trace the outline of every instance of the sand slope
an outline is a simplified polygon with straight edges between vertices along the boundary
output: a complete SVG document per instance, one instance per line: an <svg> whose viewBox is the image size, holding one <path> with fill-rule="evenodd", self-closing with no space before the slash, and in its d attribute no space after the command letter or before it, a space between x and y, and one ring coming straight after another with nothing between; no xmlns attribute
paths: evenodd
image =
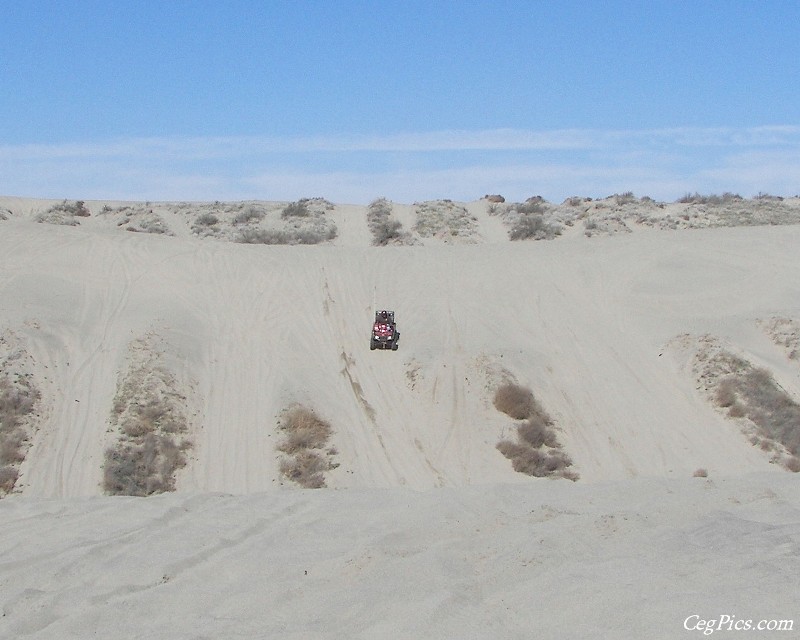
<svg viewBox="0 0 800 640"><path fill-rule="evenodd" d="M676 637L689 614L792 617L788 576L797 575L798 477L779 468L700 394L677 336L712 333L772 372L788 392L800 398L800 367L767 337L757 321L775 316L800 317L798 225L668 231L643 228L632 233L590 238L568 226L557 241L508 242L502 222L482 202L465 205L476 231L466 242L445 234L408 246L372 247L363 207L336 207L332 212L339 236L320 246L245 245L199 238L164 210L175 236L125 232L99 216L100 203L88 203L94 214L73 227L33 222L47 204L4 199L9 218L0 222L0 329L14 331L32 356L43 401L15 495L0 501L5 546L0 557L0 583L6 593L0 634L9 637L86 637L90 630L127 637L385 637L527 637L532 629L551 636L568 627L570 637ZM178 495L141 500L100 497L104 450L114 439L108 420L130 343L146 339L180 382L192 424L189 463L178 475ZM492 407L492 393L504 378L529 386L553 418L580 481L533 479L516 473L494 445L513 434L513 422ZM331 422L338 467L327 474L327 486L348 491L300 492L280 477L277 420L292 402L310 406ZM374 308L394 308L402 335L399 352L369 352L369 329ZM397 210L409 229L414 208ZM702 466L710 480L690 478Z"/></svg>

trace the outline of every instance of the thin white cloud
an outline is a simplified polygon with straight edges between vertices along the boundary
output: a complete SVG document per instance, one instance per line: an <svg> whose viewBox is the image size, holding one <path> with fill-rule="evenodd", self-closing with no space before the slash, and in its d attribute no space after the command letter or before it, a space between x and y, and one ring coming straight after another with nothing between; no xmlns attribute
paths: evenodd
<svg viewBox="0 0 800 640"><path fill-rule="evenodd" d="M448 131L377 136L361 135L268 138L264 137L149 138L57 145L0 145L0 194L107 199L264 199L287 200L318 194L340 202L367 202L380 194L401 201L437 198L471 199L495 191L514 199L539 194L555 201L571 195L602 196L626 190L660 199L673 199L689 191L738 191L747 196L762 190L790 196L800 191L800 126L737 128L679 128L631 131L565 130L546 132L509 130Z"/></svg>
<svg viewBox="0 0 800 640"><path fill-rule="evenodd" d="M220 158L278 153L341 152L416 152L459 151L527 151L594 150L671 145L686 147L719 146L800 146L800 126L774 126L739 129L725 128L674 128L630 131L579 129L545 131L502 129L475 131L443 131L402 133L387 135L365 135L361 134L306 137L265 137L261 136L136 138L86 143L0 145L0 159L36 160L47 159L124 157L180 157L189 159Z"/></svg>

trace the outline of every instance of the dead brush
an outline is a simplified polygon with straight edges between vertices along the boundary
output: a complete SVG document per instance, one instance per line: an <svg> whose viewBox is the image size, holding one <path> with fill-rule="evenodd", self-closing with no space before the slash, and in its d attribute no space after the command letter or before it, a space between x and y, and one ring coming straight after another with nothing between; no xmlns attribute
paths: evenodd
<svg viewBox="0 0 800 640"><path fill-rule="evenodd" d="M25 459L29 438L27 427L41 394L32 384L28 377L23 375L12 376L0 369L0 494L12 492L19 474L18 467Z"/></svg>
<svg viewBox="0 0 800 640"><path fill-rule="evenodd" d="M177 437L189 431L189 421L186 415L185 396L178 392L179 386L176 377L159 363L160 356L146 339L133 342L130 348L131 357L136 359L125 376L119 379L110 417L110 423L118 429L117 443L106 449L103 470L103 490L112 495L145 496L175 490L176 472L187 464L186 452L192 445L190 440Z"/></svg>
<svg viewBox="0 0 800 640"><path fill-rule="evenodd" d="M298 407L291 408L285 415L279 428L286 434L283 442L279 444L278 449L284 453L291 454L304 449L323 449L332 432L330 424L305 407Z"/></svg>
<svg viewBox="0 0 800 640"><path fill-rule="evenodd" d="M336 450L330 447L324 455L320 452L325 448L332 433L331 424L306 407L298 405L287 410L280 421L279 428L285 435L276 448L289 456L280 462L280 471L283 476L305 488L319 488L326 487L323 473L338 467L331 459Z"/></svg>
<svg viewBox="0 0 800 640"><path fill-rule="evenodd" d="M280 470L285 477L305 488L322 488L326 486L323 473L332 468L330 461L314 451L299 450L292 457L281 461Z"/></svg>
<svg viewBox="0 0 800 640"><path fill-rule="evenodd" d="M561 450L551 418L535 398L531 390L512 383L507 383L500 386L495 393L494 406L500 411L517 420L523 420L516 428L516 442L509 440L501 440L495 447L510 461L515 471L536 477L563 477L574 481L580 478L578 474L568 469L573 463L569 456Z"/></svg>
<svg viewBox="0 0 800 640"><path fill-rule="evenodd" d="M713 381L708 388L713 403L720 408L726 409L729 417L749 420L756 433L750 440L766 451L775 450L774 460L779 461L788 469L794 471L797 464L792 461L800 454L800 406L776 381L768 370L755 367L749 362L717 346L714 354L706 353L697 358L701 376ZM780 454L781 448L785 449L785 455Z"/></svg>
<svg viewBox="0 0 800 640"><path fill-rule="evenodd" d="M495 393L494 402L495 408L503 413L516 420L524 420L534 413L536 406L536 402L532 393L530 390L513 383L507 383L500 386Z"/></svg>

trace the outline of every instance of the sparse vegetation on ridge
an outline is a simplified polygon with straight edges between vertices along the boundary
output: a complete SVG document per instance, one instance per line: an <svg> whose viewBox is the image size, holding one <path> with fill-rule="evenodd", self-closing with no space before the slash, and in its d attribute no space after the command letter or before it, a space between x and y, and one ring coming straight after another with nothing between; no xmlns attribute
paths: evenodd
<svg viewBox="0 0 800 640"><path fill-rule="evenodd" d="M112 217L116 218L116 224L127 231L172 236L174 235L164 219L149 203L139 203L131 205L125 205L117 207L104 206L100 213L101 216Z"/></svg>
<svg viewBox="0 0 800 640"><path fill-rule="evenodd" d="M679 199L677 202L687 204L710 204L715 205L726 204L732 202L740 202L744 200L740 195L729 192L725 192L721 195L714 194L702 195L697 192L693 193L688 193Z"/></svg>
<svg viewBox="0 0 800 640"><path fill-rule="evenodd" d="M578 474L567 468L573 465L568 455L562 451L551 418L535 398L531 390L512 383L504 383L497 389L494 398L494 406L500 411L521 422L516 425L516 441L502 440L497 445L497 449L510 460L515 471L537 477L563 477L574 481L579 478Z"/></svg>
<svg viewBox="0 0 800 640"><path fill-rule="evenodd" d="M246 229L241 231L235 242L245 244L288 245L313 245L337 238L337 231L335 225L323 230L309 229L293 229L289 230L275 229Z"/></svg>
<svg viewBox="0 0 800 640"><path fill-rule="evenodd" d="M499 204L495 206L495 215L499 213L507 226L509 239L513 241L528 240L541 240L552 239L561 234L561 227L548 221L545 217L550 211L545 200L538 195L522 203Z"/></svg>
<svg viewBox="0 0 800 640"><path fill-rule="evenodd" d="M284 434L283 440L278 444L277 449L288 456L280 462L280 471L283 476L305 488L321 488L326 487L324 473L339 466L331 460L337 451L333 448L325 449L332 432L330 424L321 418L313 411L301 405L295 405L285 411L279 423L279 428Z"/></svg>
<svg viewBox="0 0 800 640"><path fill-rule="evenodd" d="M746 360L725 349L712 337L706 336L701 339L702 346L695 355L695 370L701 383L713 403L729 417L738 421L752 443L767 452L773 452L772 460L793 471L800 470L800 406L776 381L768 370L756 367Z"/></svg>
<svg viewBox="0 0 800 640"><path fill-rule="evenodd" d="M106 450L104 467L103 490L112 495L145 496L175 490L175 472L186 465L186 452L191 446L191 442L181 436L189 431L185 405L186 397L179 392L177 381L160 360L160 355L147 340L136 340L131 346L129 353L130 364L125 376L120 378L110 418L111 425L117 429L117 442Z"/></svg>
<svg viewBox="0 0 800 640"><path fill-rule="evenodd" d="M416 221L413 229L422 237L438 238L447 242L459 241L464 242L473 242L477 231L476 218L468 213L465 207L452 202L450 199L415 203L416 213Z"/></svg>
<svg viewBox="0 0 800 640"><path fill-rule="evenodd" d="M35 216L36 222L50 224L70 226L76 226L80 224L76 218L87 217L91 215L89 211L86 207L84 201L64 201L54 205Z"/></svg>
<svg viewBox="0 0 800 640"><path fill-rule="evenodd" d="M377 246L384 246L390 244L411 244L412 240L410 234L402 230L402 224L392 216L392 203L383 197L375 200L368 206L367 219L368 225L373 235L373 244Z"/></svg>
<svg viewBox="0 0 800 640"><path fill-rule="evenodd" d="M37 404L41 396L40 392L34 385L30 372L26 370L29 360L28 355L10 331L0 335L0 496L10 493L18 480L20 464L24 461L30 436L31 422L35 414Z"/></svg>

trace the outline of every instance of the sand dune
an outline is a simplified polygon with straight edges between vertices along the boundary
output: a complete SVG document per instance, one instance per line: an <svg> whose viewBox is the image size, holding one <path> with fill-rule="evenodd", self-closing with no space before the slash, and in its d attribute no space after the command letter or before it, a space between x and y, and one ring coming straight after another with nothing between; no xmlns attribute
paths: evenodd
<svg viewBox="0 0 800 640"><path fill-rule="evenodd" d="M541 219L561 232L553 240L509 242L508 233L520 214L485 202L432 204L421 227L418 206L396 205L392 212L410 241L374 247L364 207L313 201L308 217L281 219L282 203L86 203L87 215L43 213L58 202L0 198L0 332L13 338L40 393L13 494L0 501L4 545L0 562L4 637L86 637L94 632L130 637L531 637L677 637L687 615L792 618L800 528L797 477L778 464L777 452L752 446L741 421L730 419L699 385L693 367L697 337L710 335L753 364L766 368L790 397L800 401L800 365L790 350L800 308L795 200L722 210L698 205L589 201L545 209ZM102 496L104 452L120 440L120 427L110 419L134 344L148 351L175 383L171 392L186 411L191 448L176 476L177 494L142 499ZM580 480L534 478L515 472L495 445L514 434L515 423L492 405L494 390L508 379L531 389L548 414ZM296 403L311 408L331 424L336 466L325 474L326 490L301 491L280 474L279 421L283 411ZM394 308L402 336L398 352L369 351L369 332L375 308ZM240 243L245 227L252 237L324 238L316 247Z"/></svg>

